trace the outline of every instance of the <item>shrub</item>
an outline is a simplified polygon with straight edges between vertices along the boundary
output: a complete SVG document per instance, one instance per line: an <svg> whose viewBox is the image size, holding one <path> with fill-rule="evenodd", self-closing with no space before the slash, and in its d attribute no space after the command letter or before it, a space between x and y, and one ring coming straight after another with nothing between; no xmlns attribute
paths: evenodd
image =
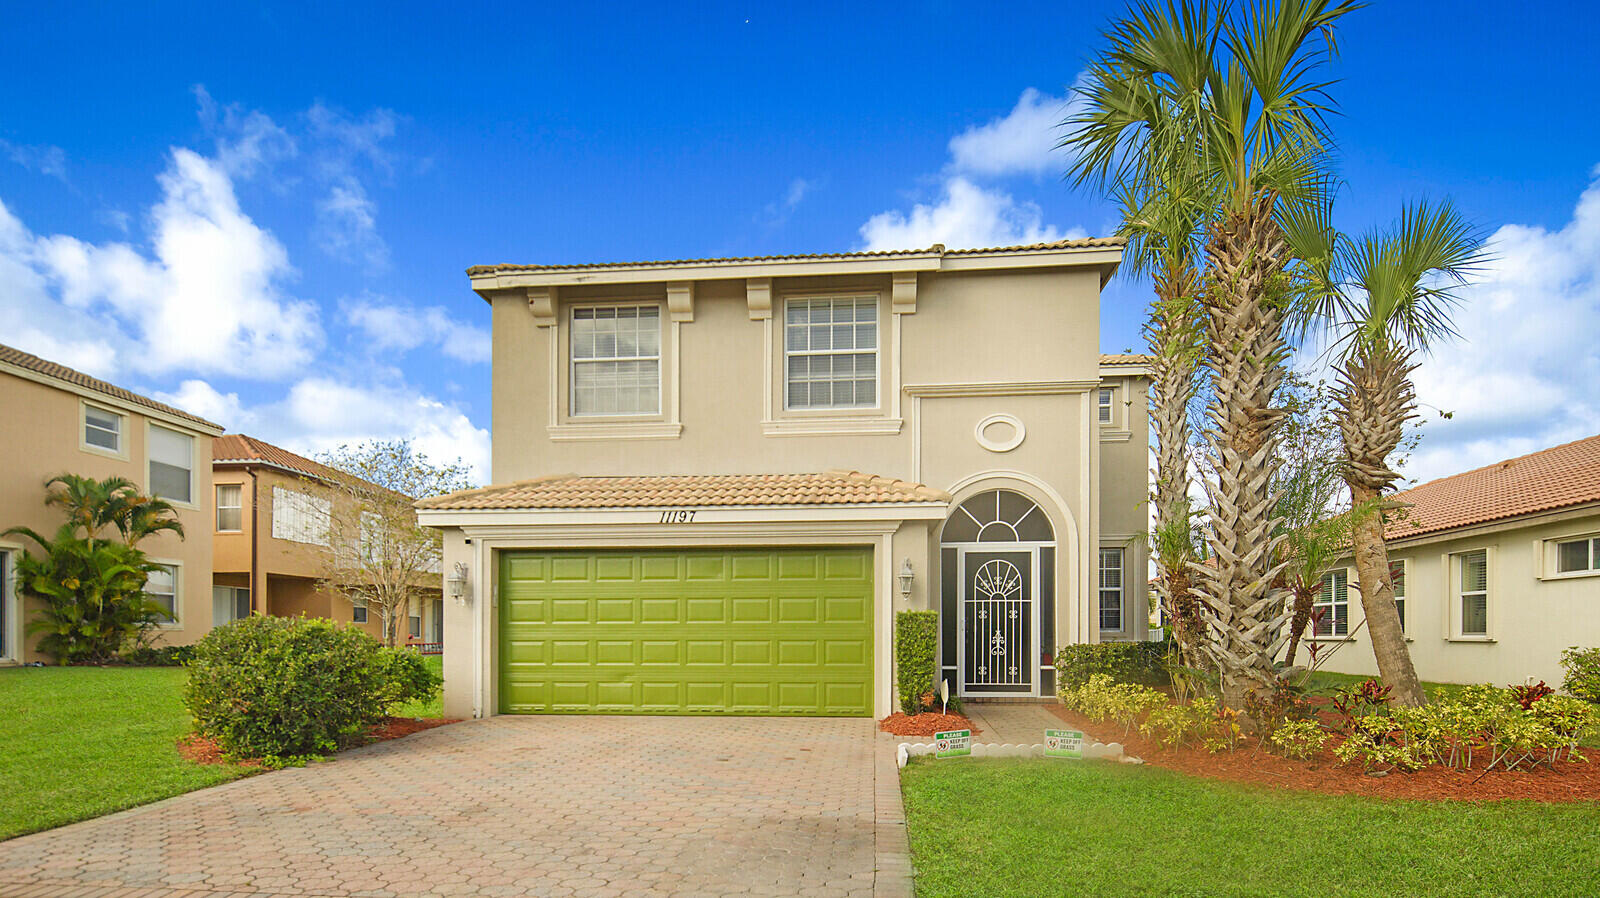
<svg viewBox="0 0 1600 898"><path fill-rule="evenodd" d="M1093 675L1103 674L1118 682L1157 686L1169 685L1170 677L1166 665L1170 642L1107 642L1069 645L1061 648L1055 655L1059 688L1077 687L1086 684Z"/></svg>
<svg viewBox="0 0 1600 898"><path fill-rule="evenodd" d="M908 611L899 612L896 616L895 652L900 704L905 714L914 715L924 709L924 696L935 691L938 636L938 619L935 611Z"/></svg>
<svg viewBox="0 0 1600 898"><path fill-rule="evenodd" d="M1330 736L1319 724L1312 720L1299 719L1282 721L1271 733L1270 741L1285 757L1303 760L1308 759L1320 752Z"/></svg>
<svg viewBox="0 0 1600 898"><path fill-rule="evenodd" d="M194 645L169 645L157 646L141 645L123 652L122 658L128 664L138 666L180 666L188 662L194 655Z"/></svg>
<svg viewBox="0 0 1600 898"><path fill-rule="evenodd" d="M367 633L322 619L253 616L213 630L194 647L184 699L201 733L214 739L231 756L263 759L274 765L322 755L355 742L396 703L430 696L441 682L419 655L385 648Z"/></svg>
<svg viewBox="0 0 1600 898"><path fill-rule="evenodd" d="M1064 705L1098 721L1113 720L1124 725L1125 734L1133 728L1140 718L1169 704L1167 697L1157 691L1136 684L1115 682L1108 674L1095 674L1082 686L1062 690L1060 696Z"/></svg>
<svg viewBox="0 0 1600 898"><path fill-rule="evenodd" d="M105 663L114 660L125 645L137 642L146 631L155 624L162 609L143 593L148 573L154 569L140 549L124 543L81 536L77 524L64 524L51 539L22 528L6 532L24 535L38 544L40 552L24 554L16 565L18 591L40 602L39 610L26 629L29 634L40 634L38 649L64 665Z"/></svg>
<svg viewBox="0 0 1600 898"><path fill-rule="evenodd" d="M1565 671L1563 688L1568 695L1593 703L1600 704L1600 647L1584 648L1573 646L1562 652L1561 663Z"/></svg>
<svg viewBox="0 0 1600 898"><path fill-rule="evenodd" d="M1512 699L1524 710L1528 710L1540 700L1553 694L1555 690L1548 685L1541 679L1537 684L1517 685L1509 687Z"/></svg>
<svg viewBox="0 0 1600 898"><path fill-rule="evenodd" d="M1207 723L1211 709L1192 702L1166 704L1151 711L1140 726L1140 733L1167 748L1176 748L1199 738Z"/></svg>

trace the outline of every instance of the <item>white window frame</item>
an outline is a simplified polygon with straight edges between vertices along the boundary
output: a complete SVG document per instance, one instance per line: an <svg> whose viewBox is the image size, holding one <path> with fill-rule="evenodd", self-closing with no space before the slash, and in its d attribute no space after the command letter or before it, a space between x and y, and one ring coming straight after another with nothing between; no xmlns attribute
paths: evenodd
<svg viewBox="0 0 1600 898"><path fill-rule="evenodd" d="M331 545L332 503L330 499L274 484L272 498L272 538L326 548ZM318 516L322 517L320 530L312 519ZM297 516L303 515L305 519L291 518L285 511Z"/></svg>
<svg viewBox="0 0 1600 898"><path fill-rule="evenodd" d="M1541 546L1540 579L1551 580L1584 578L1600 576L1600 532L1590 532L1570 534L1543 540ZM1564 572L1560 570L1560 549L1562 545L1576 542L1589 542L1589 552L1588 568Z"/></svg>
<svg viewBox="0 0 1600 898"><path fill-rule="evenodd" d="M1127 552L1123 546L1100 546L1097 561L1097 587L1096 624L1100 633L1123 634L1128 630L1127 599ZM1115 594L1119 626L1115 628L1106 628L1103 623L1107 594ZM1108 588L1105 583L1105 575L1109 568L1105 565L1106 553L1115 552L1118 559L1116 569L1118 576L1118 586Z"/></svg>
<svg viewBox="0 0 1600 898"><path fill-rule="evenodd" d="M666 372L663 364L667 339L664 309L661 303L645 301L579 302L570 306L566 317L567 393L567 417L574 420L641 419L660 418L665 404L665 386ZM656 408L652 411L630 412L580 412L577 408L577 368L583 362L621 362L626 361L655 361L657 371ZM575 335L577 315L580 310L619 309L624 308L653 309L656 313L658 332L657 353L653 356L617 356L578 358Z"/></svg>
<svg viewBox="0 0 1600 898"><path fill-rule="evenodd" d="M147 558L148 562L173 569L173 619L169 621L161 621L156 624L157 628L169 630L180 629L184 627L182 603L184 587L184 580L183 563L179 560L167 558Z"/></svg>
<svg viewBox="0 0 1600 898"><path fill-rule="evenodd" d="M1097 394L1097 423L1106 426L1114 426L1115 420L1116 387L1103 386L1098 388Z"/></svg>
<svg viewBox="0 0 1600 898"><path fill-rule="evenodd" d="M1454 552L1445 556L1450 608L1446 638L1453 641L1474 642L1494 642L1495 622L1495 553L1492 547L1483 547ZM1485 567L1484 612L1484 633L1469 633L1464 631L1464 600L1469 595L1477 595L1477 591L1469 592L1464 590L1463 569L1467 556L1483 554Z"/></svg>
<svg viewBox="0 0 1600 898"><path fill-rule="evenodd" d="M80 399L79 432L80 450L122 460L128 460L129 456L128 450L130 417L127 413L102 404ZM90 409L118 418L119 426L117 433L117 448L111 449L91 443L87 440L87 431L89 427L88 414Z"/></svg>
<svg viewBox="0 0 1600 898"><path fill-rule="evenodd" d="M22 635L21 604L18 599L15 583L16 574L15 569L16 560L22 553L21 547L11 543L0 543L0 618L0 661L10 662L21 662L23 648Z"/></svg>
<svg viewBox="0 0 1600 898"><path fill-rule="evenodd" d="M213 483L214 501L214 525L217 533L243 533L243 483ZM235 528L223 528L220 515L225 508L237 509L239 516L239 526ZM221 499L221 491L228 488L238 490L238 506L223 506Z"/></svg>
<svg viewBox="0 0 1600 898"><path fill-rule="evenodd" d="M1318 607L1327 607L1332 615L1329 632L1322 634L1318 633L1313 622L1310 633L1306 638L1310 641L1333 641L1349 639L1350 623L1350 568L1335 568L1327 571L1319 582L1312 604L1313 613ZM1344 598L1342 602L1331 594L1324 601L1323 596L1330 579L1343 576L1345 585ZM1345 606L1344 624L1345 628L1342 633L1337 630L1339 618L1335 611L1340 604Z"/></svg>
<svg viewBox="0 0 1600 898"><path fill-rule="evenodd" d="M370 618L368 602L364 599L352 599L352 622L357 623L368 623Z"/></svg>
<svg viewBox="0 0 1600 898"><path fill-rule="evenodd" d="M786 414L802 415L875 414L883 408L883 366L884 332L882 298L878 293L837 293L787 295L783 298L782 315L777 324L780 349L778 382L781 395L781 407ZM789 323L788 316L791 305L816 303L821 301L863 303L870 303L873 309L874 345L872 349L874 390L873 401L870 405L808 405L797 407L791 404L790 391L790 359L795 356L816 357L826 355L859 355L867 353L859 348L844 350L790 350L788 340Z"/></svg>
<svg viewBox="0 0 1600 898"><path fill-rule="evenodd" d="M1409 561L1405 559L1391 559L1390 563L1391 571L1391 585L1395 587L1394 598L1398 609L1402 609L1400 613L1401 631L1403 635L1407 635L1410 619L1406 616L1410 609L1408 599L1405 593L1409 591L1410 569ZM1399 581L1394 580L1393 571L1397 566L1399 570Z"/></svg>
<svg viewBox="0 0 1600 898"><path fill-rule="evenodd" d="M177 428L152 422L147 422L145 452L145 471L147 491L155 495L150 467L153 462L150 450L154 432L159 429L184 437L188 440L190 449L189 484L189 500L183 501L171 497L159 496L174 506L189 509L199 509L197 490L199 480L197 459L199 442L195 434Z"/></svg>

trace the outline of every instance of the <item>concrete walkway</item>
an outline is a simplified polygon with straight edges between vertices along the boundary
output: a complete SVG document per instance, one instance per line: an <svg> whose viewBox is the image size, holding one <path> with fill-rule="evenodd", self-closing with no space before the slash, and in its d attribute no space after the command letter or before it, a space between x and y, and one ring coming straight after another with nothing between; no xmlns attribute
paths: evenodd
<svg viewBox="0 0 1600 898"><path fill-rule="evenodd" d="M980 732L973 741L985 743L1007 743L1023 745L1042 744L1045 729L1062 729L1068 726L1043 703L985 702L967 700L962 711Z"/></svg>
<svg viewBox="0 0 1600 898"><path fill-rule="evenodd" d="M871 720L545 716L501 717L447 726L339 756L335 761L256 776L120 813L0 843L0 894L9 898L202 898L284 896L379 898L419 896L911 895L897 771Z"/></svg>

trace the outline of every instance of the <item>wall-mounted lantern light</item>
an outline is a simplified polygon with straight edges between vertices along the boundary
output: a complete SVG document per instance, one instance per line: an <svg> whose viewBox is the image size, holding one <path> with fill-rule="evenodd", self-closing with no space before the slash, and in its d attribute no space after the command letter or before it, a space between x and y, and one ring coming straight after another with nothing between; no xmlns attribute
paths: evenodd
<svg viewBox="0 0 1600 898"><path fill-rule="evenodd" d="M468 564L458 562L454 564L452 572L445 580L446 593L460 605L470 604L470 582Z"/></svg>
<svg viewBox="0 0 1600 898"><path fill-rule="evenodd" d="M912 563L909 558L905 558L903 562L898 575L899 589L903 599L909 599L911 594L914 575L914 571Z"/></svg>

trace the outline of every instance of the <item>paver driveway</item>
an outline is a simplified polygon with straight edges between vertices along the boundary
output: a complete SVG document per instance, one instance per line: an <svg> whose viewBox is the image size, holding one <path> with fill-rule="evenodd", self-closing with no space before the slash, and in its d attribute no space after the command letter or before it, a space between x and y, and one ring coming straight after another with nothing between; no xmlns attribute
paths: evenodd
<svg viewBox="0 0 1600 898"><path fill-rule="evenodd" d="M261 775L117 814L0 843L0 895L188 896L627 895L705 894L869 895L875 885L875 793L898 792L897 780L874 787L885 766L873 756L880 746L871 720L548 716L488 719L448 726L342 755L333 762Z"/></svg>

